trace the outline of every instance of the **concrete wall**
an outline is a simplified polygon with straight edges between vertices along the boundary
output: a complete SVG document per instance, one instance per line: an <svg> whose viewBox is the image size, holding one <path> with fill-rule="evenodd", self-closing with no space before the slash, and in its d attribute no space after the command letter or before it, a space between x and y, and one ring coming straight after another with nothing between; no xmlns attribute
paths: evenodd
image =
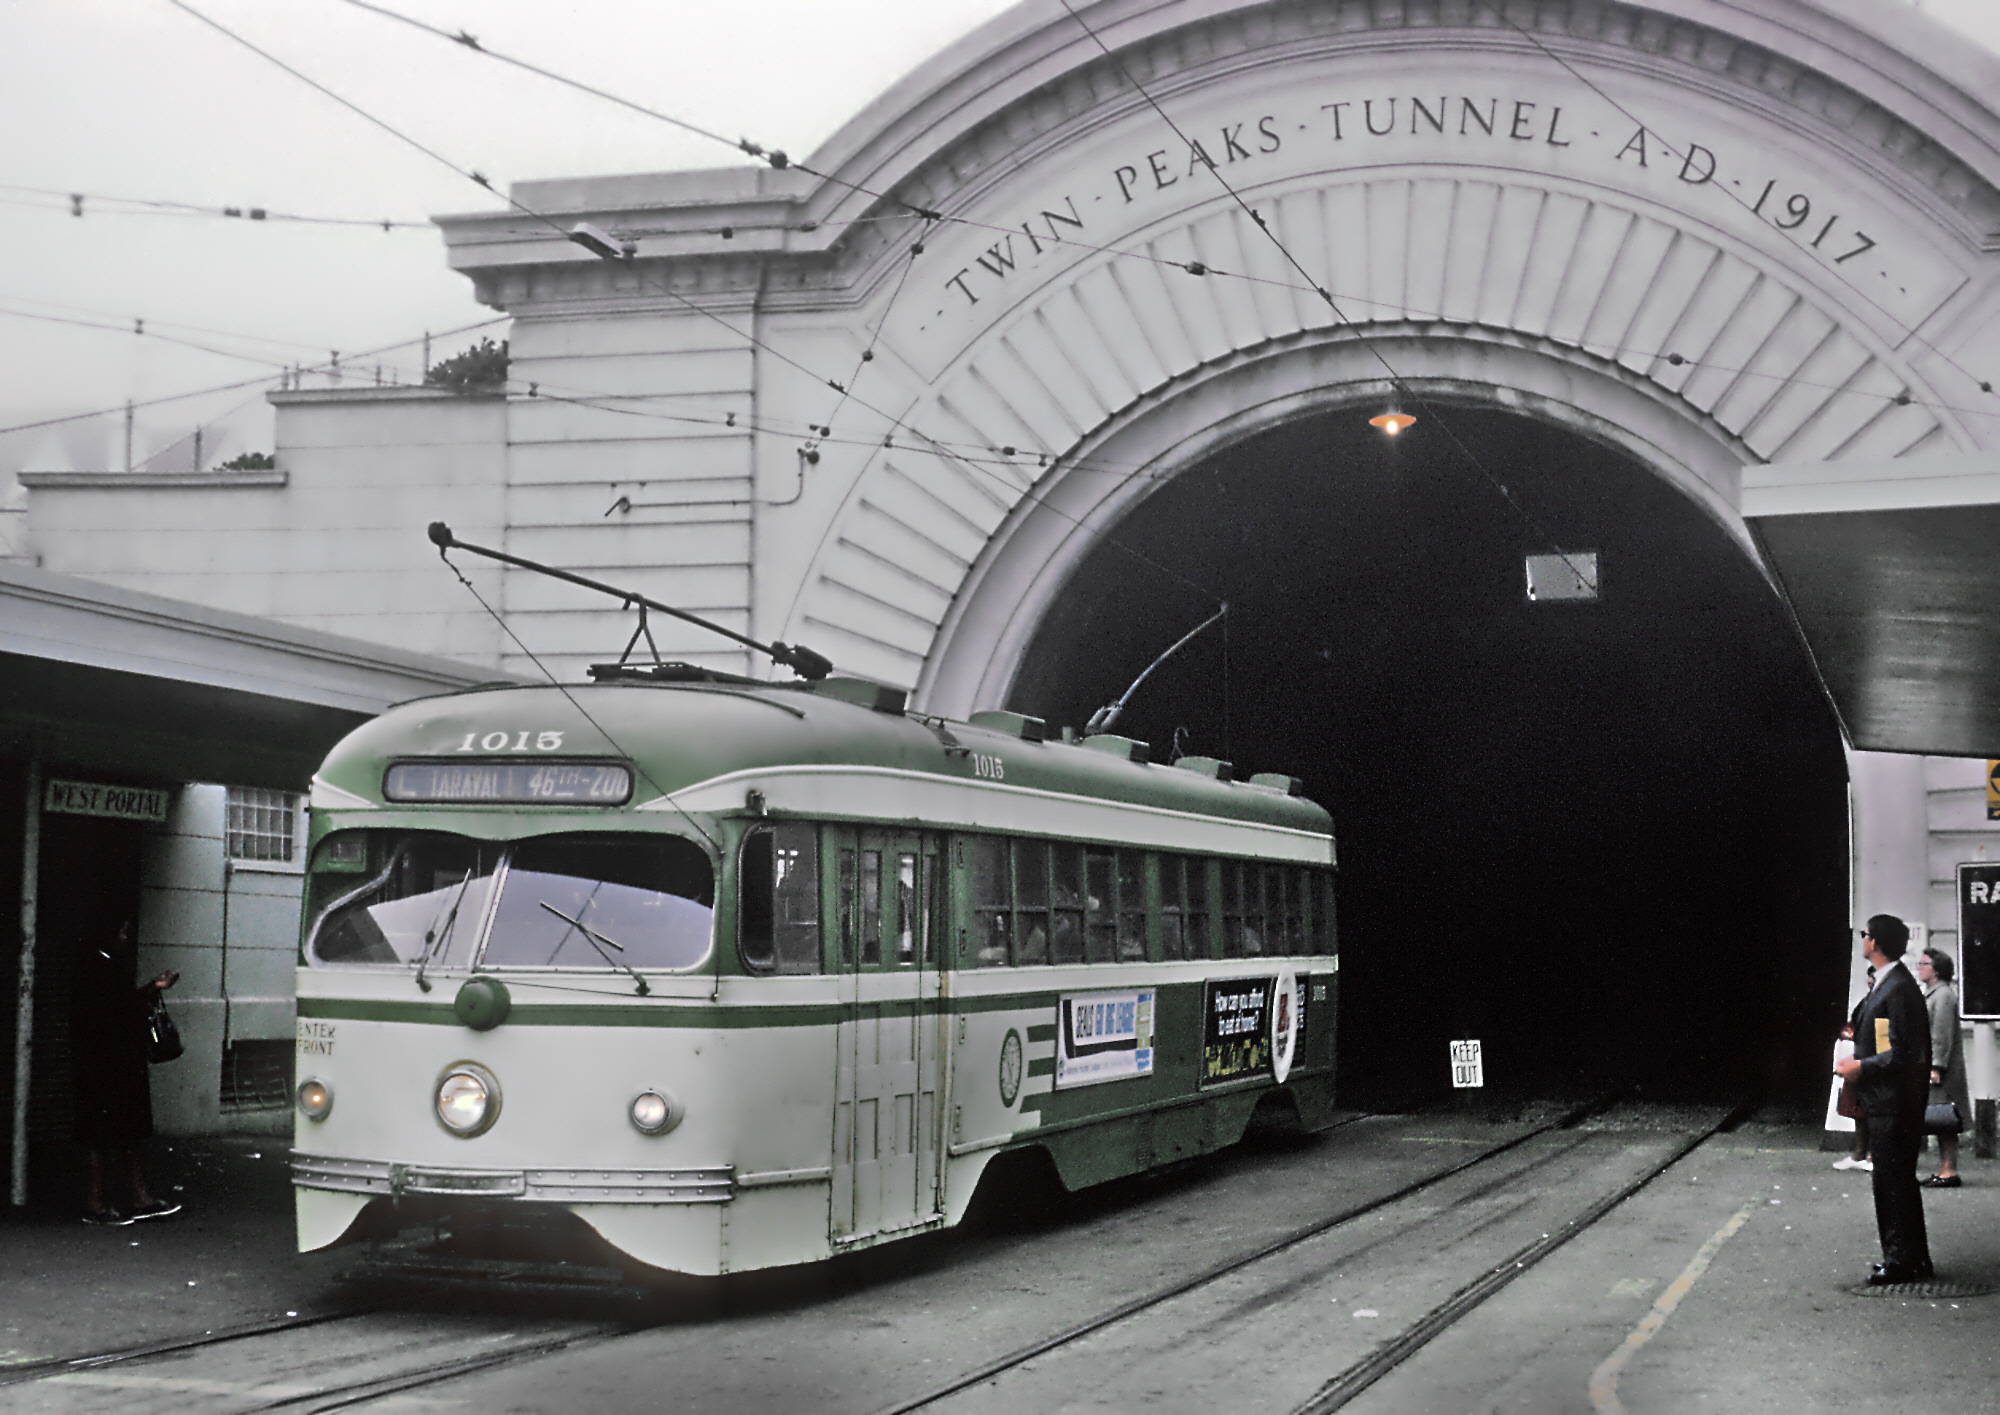
<svg viewBox="0 0 2000 1415"><path fill-rule="evenodd" d="M505 537L506 400L425 389L368 387L272 393L278 407L276 473L23 473L31 490L25 540L42 568L488 667L500 662L501 630L443 566L423 533L430 520L444 519L469 540L498 545ZM499 567L467 557L467 574L499 609Z"/></svg>
<svg viewBox="0 0 2000 1415"><path fill-rule="evenodd" d="M229 861L225 852L226 787L193 783L178 791L167 822L148 831L142 852L138 974L143 980L170 968L182 974L167 1000L186 1047L181 1059L151 1068L156 1128L164 1134L193 1134L255 1126L252 1117L223 1111L221 1097L224 1056L231 1043L287 1039L292 1035L295 961L303 877L299 864Z"/></svg>

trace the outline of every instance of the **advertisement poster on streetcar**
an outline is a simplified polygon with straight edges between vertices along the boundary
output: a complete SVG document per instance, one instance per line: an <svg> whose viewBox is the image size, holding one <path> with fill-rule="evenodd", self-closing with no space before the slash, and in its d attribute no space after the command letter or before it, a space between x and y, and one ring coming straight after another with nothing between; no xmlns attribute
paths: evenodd
<svg viewBox="0 0 2000 1415"><path fill-rule="evenodd" d="M1154 990L1066 995L1059 997L1055 1084L1059 1089L1151 1075L1154 1068Z"/></svg>
<svg viewBox="0 0 2000 1415"><path fill-rule="evenodd" d="M1203 1087L1270 1072L1273 1060L1272 1049L1271 1005L1277 979L1268 977L1211 980L1205 985L1202 1064L1199 1081Z"/></svg>

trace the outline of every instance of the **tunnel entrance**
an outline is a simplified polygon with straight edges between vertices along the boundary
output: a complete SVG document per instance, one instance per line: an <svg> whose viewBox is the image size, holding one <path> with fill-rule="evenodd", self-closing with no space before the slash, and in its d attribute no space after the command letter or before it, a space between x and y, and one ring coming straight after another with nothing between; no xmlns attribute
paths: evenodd
<svg viewBox="0 0 2000 1415"><path fill-rule="evenodd" d="M1305 418L1235 444L1161 485L1088 554L1035 632L1008 700L1013 709L1076 725L1118 695L1151 658L1227 598L1232 612L1143 686L1117 730L1152 742L1155 761L1178 749L1299 776L1336 821L1340 869L1340 1102L1387 1109L1448 1090L1447 1040L1484 1040L1489 1087L1519 1093L1630 1083L1661 1097L1823 1099L1823 1056L1839 1021L1846 960L1847 795L1842 737L1782 603L1738 544L1702 509L1626 454L1549 424L1490 408L1463 407L1386 439L1352 411ZM1529 602L1523 560L1551 542L1599 554L1601 596L1593 603Z"/></svg>

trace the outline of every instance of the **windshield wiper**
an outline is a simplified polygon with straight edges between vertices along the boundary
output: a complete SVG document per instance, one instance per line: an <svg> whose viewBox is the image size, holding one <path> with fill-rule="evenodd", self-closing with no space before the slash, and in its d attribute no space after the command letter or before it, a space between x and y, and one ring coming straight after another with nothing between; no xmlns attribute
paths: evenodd
<svg viewBox="0 0 2000 1415"><path fill-rule="evenodd" d="M605 946L623 953L624 947L544 901L537 901L541 907L567 923L580 932L584 938L608 964L621 968L635 980L637 994L643 996L648 995L650 991L648 984L629 964L605 951Z"/></svg>
<svg viewBox="0 0 2000 1415"><path fill-rule="evenodd" d="M453 927L475 867L468 867L440 930L437 926L437 917L432 918L433 927L426 932L424 950L420 957L416 975L417 985L421 991L428 993L432 989L425 976L428 963L434 952L440 952Z"/></svg>

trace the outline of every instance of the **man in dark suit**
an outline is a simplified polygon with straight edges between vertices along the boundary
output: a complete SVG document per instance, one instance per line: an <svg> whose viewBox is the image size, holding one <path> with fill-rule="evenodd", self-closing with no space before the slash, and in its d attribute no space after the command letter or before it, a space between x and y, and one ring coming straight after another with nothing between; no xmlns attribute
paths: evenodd
<svg viewBox="0 0 2000 1415"><path fill-rule="evenodd" d="M1862 953L1877 970L1876 981L1859 1010L1854 1040L1855 1054L1835 1066L1841 1076L1855 1081L1860 1107L1867 1117L1873 1161L1873 1194L1883 1259L1867 1279L1872 1286L1924 1280L1932 1276L1920 1189L1916 1176L1931 1064L1928 1018L1921 989L1902 962L1910 933L1902 920L1885 914L1871 917L1861 936Z"/></svg>

